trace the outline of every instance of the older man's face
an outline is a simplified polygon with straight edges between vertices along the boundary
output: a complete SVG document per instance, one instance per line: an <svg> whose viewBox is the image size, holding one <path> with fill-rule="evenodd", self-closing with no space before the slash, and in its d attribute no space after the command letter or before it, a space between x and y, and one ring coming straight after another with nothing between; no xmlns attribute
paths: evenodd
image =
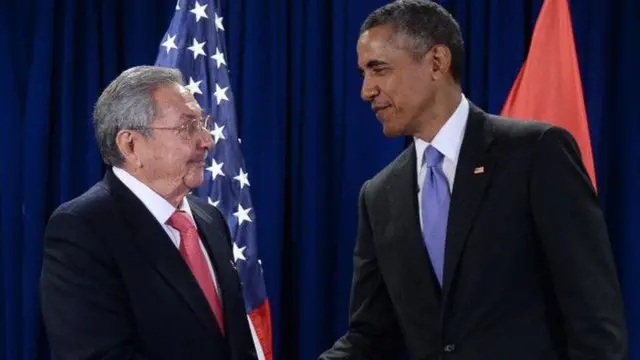
<svg viewBox="0 0 640 360"><path fill-rule="evenodd" d="M199 186L203 181L206 155L213 145L211 136L202 125L203 115L202 110L190 92L182 86L176 85L169 85L158 88L153 94L157 105L158 113L156 118L151 125L151 137L145 143L141 152L143 166L140 171L148 181L152 183L154 190L165 196L174 196Z"/></svg>

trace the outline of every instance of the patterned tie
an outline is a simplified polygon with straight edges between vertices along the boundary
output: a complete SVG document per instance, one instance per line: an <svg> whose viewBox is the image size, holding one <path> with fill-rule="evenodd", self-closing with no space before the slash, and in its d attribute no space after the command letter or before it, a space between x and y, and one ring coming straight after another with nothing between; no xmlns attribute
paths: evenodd
<svg viewBox="0 0 640 360"><path fill-rule="evenodd" d="M191 270L206 298L222 332L224 335L224 326L222 305L217 293L211 273L201 248L197 230L194 223L184 211L175 211L166 223L179 231L181 240L179 249L180 253Z"/></svg>
<svg viewBox="0 0 640 360"><path fill-rule="evenodd" d="M428 146L425 150L423 160L426 167L425 177L421 194L423 229L423 234L425 243L435 272L439 282L442 286L445 249L445 243L450 197L448 182L442 168L443 155L433 146Z"/></svg>

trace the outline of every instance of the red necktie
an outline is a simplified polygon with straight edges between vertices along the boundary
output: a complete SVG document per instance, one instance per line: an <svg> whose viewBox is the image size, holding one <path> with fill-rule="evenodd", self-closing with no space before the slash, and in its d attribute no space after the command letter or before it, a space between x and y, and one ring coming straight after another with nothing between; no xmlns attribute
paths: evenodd
<svg viewBox="0 0 640 360"><path fill-rule="evenodd" d="M220 300L216 291L213 279L204 255L200 246L198 234L197 230L194 224L187 214L182 211L175 211L166 223L179 231L181 239L179 249L180 253L188 265L198 283L206 298L222 332L224 335L224 329L223 312Z"/></svg>

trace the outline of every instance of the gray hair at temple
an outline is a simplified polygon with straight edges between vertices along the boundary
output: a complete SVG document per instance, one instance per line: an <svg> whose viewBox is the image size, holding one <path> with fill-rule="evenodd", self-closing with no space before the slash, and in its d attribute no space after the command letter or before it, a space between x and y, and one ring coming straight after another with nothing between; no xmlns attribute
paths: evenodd
<svg viewBox="0 0 640 360"><path fill-rule="evenodd" d="M102 159L107 165L118 166L123 163L124 159L116 144L116 136L120 130L138 130L148 138L151 134L147 129L157 114L157 110L153 92L157 87L174 83L185 85L182 76L179 70L171 68L155 66L137 66L123 72L107 86L98 99L94 108L93 119L95 134Z"/></svg>
<svg viewBox="0 0 640 360"><path fill-rule="evenodd" d="M361 27L360 34L374 27L390 24L396 33L392 39L411 53L416 60L420 59L435 45L444 45L451 51L451 75L456 82L460 83L464 69L465 48L459 25L452 15L440 5L432 1L422 0L398 0L377 9L366 18Z"/></svg>

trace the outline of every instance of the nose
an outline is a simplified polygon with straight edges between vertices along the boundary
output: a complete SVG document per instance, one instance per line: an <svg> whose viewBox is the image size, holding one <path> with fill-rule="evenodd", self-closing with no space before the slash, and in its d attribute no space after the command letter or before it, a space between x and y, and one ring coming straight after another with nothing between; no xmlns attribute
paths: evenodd
<svg viewBox="0 0 640 360"><path fill-rule="evenodd" d="M379 93L379 87L367 76L365 76L363 80L361 91L361 97L364 101L371 102Z"/></svg>
<svg viewBox="0 0 640 360"><path fill-rule="evenodd" d="M203 127L201 130L199 143L200 147L208 151L212 149L214 145L213 139L211 135L207 129Z"/></svg>

